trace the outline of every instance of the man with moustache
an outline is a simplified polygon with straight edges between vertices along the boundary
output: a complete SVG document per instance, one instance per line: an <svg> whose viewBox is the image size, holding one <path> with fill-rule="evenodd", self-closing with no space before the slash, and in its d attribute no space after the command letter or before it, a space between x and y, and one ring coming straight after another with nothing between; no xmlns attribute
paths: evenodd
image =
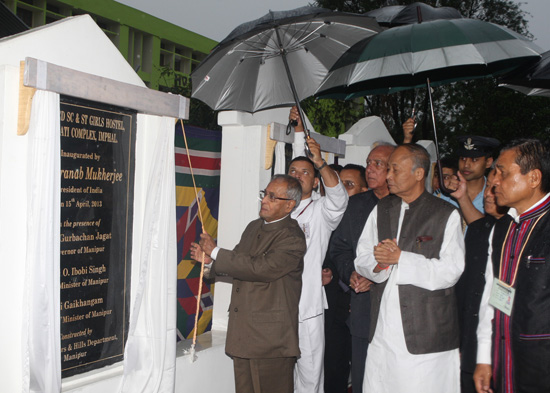
<svg viewBox="0 0 550 393"><path fill-rule="evenodd" d="M425 191L425 181L430 165L429 155L425 149L419 145L407 144L398 147L390 156L387 176L388 188L391 195L379 201L375 209L371 212L358 243L355 265L357 272L375 283L371 288L371 312L370 341L366 364L363 391L380 393L409 392L438 393L442 391L454 393L459 392L459 338L456 303L454 287L464 268L464 246L460 216L453 206Z"/></svg>
<svg viewBox="0 0 550 393"><path fill-rule="evenodd" d="M550 240L550 149L548 144L535 139L521 139L513 141L503 148L497 160L494 184L497 205L510 207L507 215L496 223L489 248L489 255L485 277L486 281L481 303L479 327L477 331L478 341L477 367L474 373L474 380L477 392L521 393L550 392Z"/></svg>
<svg viewBox="0 0 550 393"><path fill-rule="evenodd" d="M396 146L380 143L369 154L366 161L367 166L365 175L370 190L350 197L348 205L341 222L333 234L329 248L329 257L338 270L341 281L350 287L350 312L348 322L351 335L352 354L351 365L352 386L354 393L361 393L368 345L370 314L370 298L369 291L372 283L355 270L354 261L356 254L357 243L370 213L379 201L389 194L386 179L388 160Z"/></svg>
<svg viewBox="0 0 550 393"><path fill-rule="evenodd" d="M291 217L297 221L304 233L307 245L307 251L304 257L304 269L302 277L303 282L299 309L299 342L301 355L296 364L295 373L295 391L302 393L322 393L324 384L323 364L324 356L324 324L323 317L324 311L327 307L326 295L323 287L322 276L322 268L331 235L338 225L347 206L348 196L346 190L335 171L330 168L321 156L320 146L313 138L309 138L306 142L311 153L310 159L304 156L297 157L292 160L287 174L294 177L300 182L302 189L302 198L297 208L292 212ZM296 109L292 107L289 118L298 121L294 131L299 134L304 130ZM318 172L324 185L325 195L317 199L312 198L313 189L318 187L319 181Z"/></svg>
<svg viewBox="0 0 550 393"><path fill-rule="evenodd" d="M233 277L233 281L226 346L226 353L233 358L236 392L272 393L293 392L294 385L293 371L297 358L300 354L298 342L298 307L301 289L301 277L306 246L304 235L296 221L289 216L301 198L301 185L293 178L286 175L275 175L265 190L260 192L261 200L260 218L251 222L243 232L240 242L232 251L217 247L213 239L207 234L201 234L200 244L191 244L191 257L198 262L212 263L212 270L219 274L225 274Z"/></svg>

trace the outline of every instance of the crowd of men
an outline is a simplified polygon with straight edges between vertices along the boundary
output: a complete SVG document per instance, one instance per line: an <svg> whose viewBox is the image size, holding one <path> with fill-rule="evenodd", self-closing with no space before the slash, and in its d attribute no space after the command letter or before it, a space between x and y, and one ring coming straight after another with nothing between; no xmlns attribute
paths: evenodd
<svg viewBox="0 0 550 393"><path fill-rule="evenodd" d="M260 393L278 392L329 393L348 392L350 375L353 393L438 392L550 392L550 266L545 262L550 252L550 150L547 144L533 139L518 139L499 149L499 142L491 137L469 136L459 138L458 165L447 161L435 169L425 148L412 142L415 121L404 123L404 143L398 146L376 143L366 158L366 168L359 165L330 166L323 160L319 144L312 138L305 140L310 154L294 157L286 175L276 175L261 193L260 217L248 225L234 250L219 249L210 235L202 233L200 242L191 244L192 259L210 264L213 272L234 277L225 352L233 359L236 391ZM296 132L304 131L295 108L289 118L297 121Z"/></svg>

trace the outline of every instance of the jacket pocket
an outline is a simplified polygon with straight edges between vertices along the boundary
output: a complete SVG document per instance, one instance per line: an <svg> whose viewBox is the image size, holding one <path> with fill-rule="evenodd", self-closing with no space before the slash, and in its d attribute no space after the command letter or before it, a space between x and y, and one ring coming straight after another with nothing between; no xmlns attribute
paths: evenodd
<svg viewBox="0 0 550 393"><path fill-rule="evenodd" d="M537 257L530 255L526 257L524 257L527 268L530 268L533 264L533 266L537 266L544 265L545 263L545 258L543 257Z"/></svg>
<svg viewBox="0 0 550 393"><path fill-rule="evenodd" d="M550 333L546 334L519 334L519 339L522 340L529 341L546 340L550 340Z"/></svg>

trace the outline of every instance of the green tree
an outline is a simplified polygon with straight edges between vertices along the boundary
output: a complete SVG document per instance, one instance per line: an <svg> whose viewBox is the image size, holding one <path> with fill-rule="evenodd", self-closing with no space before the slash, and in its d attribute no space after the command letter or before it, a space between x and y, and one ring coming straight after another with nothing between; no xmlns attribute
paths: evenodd
<svg viewBox="0 0 550 393"><path fill-rule="evenodd" d="M311 97L303 101L302 106L312 124L316 131L328 136L335 137L345 132L357 121L364 117L364 112L361 100L348 101L340 100L332 100L326 99L316 100Z"/></svg>
<svg viewBox="0 0 550 393"><path fill-rule="evenodd" d="M548 139L550 132L550 107L546 99L539 97L528 97L508 89L498 87L498 83L493 78L459 82L434 88L433 92L435 116L441 151L445 154L451 154L456 147L456 135L475 134L495 137L504 143L515 137L530 136ZM433 130L426 89L416 89L388 95L367 96L364 100L364 116L375 115L380 116L397 143L402 140L401 124L410 116L413 108L420 114L417 134L419 139L433 139ZM525 11L521 10L521 5L509 0L439 0L437 6L449 6L458 9L464 17L474 18L506 26L511 29L530 38ZM415 0L388 1L380 0L317 0L314 5L339 11L363 13L386 5L409 4ZM435 5L435 1L426 1L427 4ZM344 117L345 111L338 116ZM308 115L312 108L308 106Z"/></svg>
<svg viewBox="0 0 550 393"><path fill-rule="evenodd" d="M212 110L209 106L200 101L190 97L189 120L184 120L184 124L187 124L212 130L221 130L221 127L217 123L217 112ZM191 96L192 89L190 80L187 78L183 78L170 67L161 67L161 79L163 87L162 90L187 97Z"/></svg>

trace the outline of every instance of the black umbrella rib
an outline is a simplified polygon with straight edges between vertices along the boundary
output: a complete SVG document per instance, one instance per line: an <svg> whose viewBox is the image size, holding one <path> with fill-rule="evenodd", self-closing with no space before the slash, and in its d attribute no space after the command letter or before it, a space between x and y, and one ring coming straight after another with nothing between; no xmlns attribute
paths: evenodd
<svg viewBox="0 0 550 393"><path fill-rule="evenodd" d="M270 58L276 57L280 55L280 48L269 35L268 33L263 32L257 35L259 36L269 36L267 42L263 42L259 38L254 41L250 41L250 40L242 42L239 46L247 45L251 49L237 49L238 47L234 48L231 52L237 52L249 54L246 58L257 58L261 57ZM288 53L300 50L306 45L320 37L316 36L312 36L323 26L320 26L308 34L302 34L307 31L305 27L298 31L299 35L294 35L289 41L289 45L283 49Z"/></svg>
<svg viewBox="0 0 550 393"><path fill-rule="evenodd" d="M303 46L308 43L320 37L314 36L324 25L324 23L318 26L312 31L308 31L308 29L312 24L311 22L303 25L305 26L299 30L296 35L291 38L295 38L295 42L289 45L289 51L293 47L295 47L299 45Z"/></svg>
<svg viewBox="0 0 550 393"><path fill-rule="evenodd" d="M245 52L248 50L242 50L237 48L245 45L249 46L251 49L259 51L265 51L264 47L266 47L274 51L278 50L278 45L270 45L271 42L274 42L272 38L266 33L262 32L263 33L257 35L258 39L254 41L249 40L241 42L239 45L235 46L231 52ZM268 37L267 42L264 42L260 39L262 35Z"/></svg>
<svg viewBox="0 0 550 393"><path fill-rule="evenodd" d="M325 36L325 38L342 46L346 48L350 48L351 47L347 44L339 40L336 40L335 38L327 36Z"/></svg>

